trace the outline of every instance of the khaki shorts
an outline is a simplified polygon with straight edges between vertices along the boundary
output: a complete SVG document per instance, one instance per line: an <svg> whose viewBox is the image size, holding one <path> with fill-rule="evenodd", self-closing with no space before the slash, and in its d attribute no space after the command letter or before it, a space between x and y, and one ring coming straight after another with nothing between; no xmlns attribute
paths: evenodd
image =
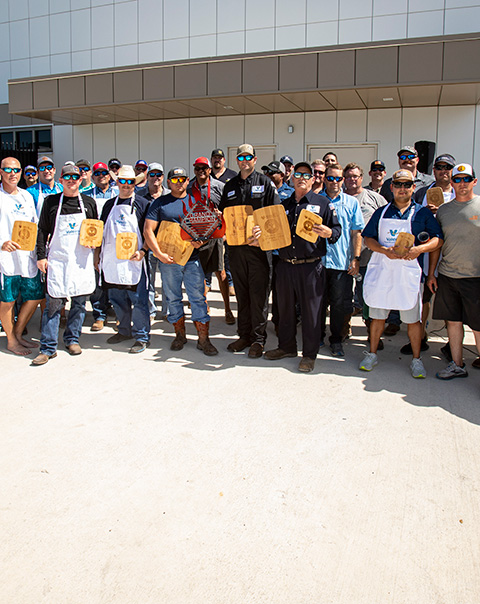
<svg viewBox="0 0 480 604"><path fill-rule="evenodd" d="M401 321L407 324L412 324L421 321L422 305L423 287L423 283L421 285L419 293L415 307L409 310L400 310L400 315ZM386 320L390 311L396 309L383 309L369 307L369 317L372 319Z"/></svg>

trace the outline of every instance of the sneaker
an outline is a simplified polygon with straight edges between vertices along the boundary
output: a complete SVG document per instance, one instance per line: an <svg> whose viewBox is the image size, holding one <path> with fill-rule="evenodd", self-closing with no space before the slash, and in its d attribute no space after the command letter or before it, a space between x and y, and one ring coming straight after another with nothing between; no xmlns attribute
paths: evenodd
<svg viewBox="0 0 480 604"><path fill-rule="evenodd" d="M359 369L365 371L371 371L378 363L378 359L377 354L365 351L364 352L365 358L364 358L359 365Z"/></svg>
<svg viewBox="0 0 480 604"><path fill-rule="evenodd" d="M448 380L453 379L459 377L468 377L468 373L465 367L464 363L462 367L459 366L452 360L447 366L446 368L436 374L436 378L443 380Z"/></svg>
<svg viewBox="0 0 480 604"><path fill-rule="evenodd" d="M340 343L332 343L330 346L331 351L333 356L338 357L344 357L345 355L342 344Z"/></svg>
<svg viewBox="0 0 480 604"><path fill-rule="evenodd" d="M409 341L407 344L403 346L400 350L400 353L406 355L411 355L413 354L411 344ZM428 350L429 349L429 345L427 342L427 336L421 340L421 346L420 350L423 352Z"/></svg>
<svg viewBox="0 0 480 604"><path fill-rule="evenodd" d="M149 341L145 342L139 341L135 341L135 342L131 348L129 349L129 353L132 354L137 354L141 353L147 349L150 345Z"/></svg>
<svg viewBox="0 0 480 604"><path fill-rule="evenodd" d="M410 367L412 377L417 379L422 378L426 378L427 374L427 373L423 364L422 360L419 358L413 358Z"/></svg>

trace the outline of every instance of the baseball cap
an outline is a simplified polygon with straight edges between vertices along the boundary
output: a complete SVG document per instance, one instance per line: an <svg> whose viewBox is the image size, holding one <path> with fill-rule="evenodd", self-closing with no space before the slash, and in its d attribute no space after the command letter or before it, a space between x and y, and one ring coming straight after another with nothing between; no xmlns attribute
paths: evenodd
<svg viewBox="0 0 480 604"><path fill-rule="evenodd" d="M465 176L470 176L474 178L475 178L475 173L471 165L470 164L462 163L463 164L458 164L454 166L452 173L452 178L458 175Z"/></svg>
<svg viewBox="0 0 480 604"><path fill-rule="evenodd" d="M135 163L135 167L139 166L143 166L148 167L147 161L140 159Z"/></svg>
<svg viewBox="0 0 480 604"><path fill-rule="evenodd" d="M208 158L204 157L199 157L194 161L193 166L201 165L205 165L209 167L210 169L211 165L211 164Z"/></svg>
<svg viewBox="0 0 480 604"><path fill-rule="evenodd" d="M188 178L188 175L186 171L183 167L174 167L168 172L167 179L171 179L173 177L183 176L187 178Z"/></svg>
<svg viewBox="0 0 480 604"><path fill-rule="evenodd" d="M108 170L108 166L103 162L96 162L93 167L93 171L100 170Z"/></svg>
<svg viewBox="0 0 480 604"><path fill-rule="evenodd" d="M216 155L223 157L225 157L224 151L221 149L220 148L212 150L211 154L211 158L212 157Z"/></svg>
<svg viewBox="0 0 480 604"><path fill-rule="evenodd" d="M43 156L39 158L37 162L37 167L45 163L48 163L54 165L54 163L52 159L50 157L46 156Z"/></svg>
<svg viewBox="0 0 480 604"><path fill-rule="evenodd" d="M414 177L412 173L408 170L398 170L393 173L392 177L392 181L409 181L414 182Z"/></svg>
<svg viewBox="0 0 480 604"><path fill-rule="evenodd" d="M37 168L35 166L31 165L28 165L24 168L24 172L29 171L33 171L37 172Z"/></svg>
<svg viewBox="0 0 480 604"><path fill-rule="evenodd" d="M303 162L298 162L294 167L294 168L295 173L300 167L307 168L312 175L313 173L313 169L311 165L307 162L305 162L301 161Z"/></svg>
<svg viewBox="0 0 480 604"><path fill-rule="evenodd" d="M67 164L62 167L61 173L61 177L62 177L69 174L75 174L80 175L80 171L78 167L74 165L68 164Z"/></svg>
<svg viewBox="0 0 480 604"><path fill-rule="evenodd" d="M117 158L111 158L108 162L108 167L111 167L115 165L119 167L121 167L122 164L121 163Z"/></svg>
<svg viewBox="0 0 480 604"><path fill-rule="evenodd" d="M442 154L444 155L439 155L434 161L434 165L438 163L442 162L448 165L453 168L456 164L456 160L455 159L452 155L448 154Z"/></svg>
<svg viewBox="0 0 480 604"><path fill-rule="evenodd" d="M386 167L384 163L380 160L376 160L372 162L370 166L370 170L371 170L376 167L380 167L382 170L386 170Z"/></svg>
<svg viewBox="0 0 480 604"><path fill-rule="evenodd" d="M284 164L287 163L294 164L294 161L292 157L288 155L285 155L280 158L280 162Z"/></svg>
<svg viewBox="0 0 480 604"><path fill-rule="evenodd" d="M244 143L237 148L237 151L236 156L247 154L248 155L249 154L255 156L256 154L254 147L250 144Z"/></svg>
<svg viewBox="0 0 480 604"><path fill-rule="evenodd" d="M81 159L77 161L75 165L79 167L82 166L82 167L85 166L91 169L91 165L89 161L85 159Z"/></svg>
<svg viewBox="0 0 480 604"><path fill-rule="evenodd" d="M163 165L157 162L153 162L148 165L148 170L149 172L155 170L160 171L164 174L164 170Z"/></svg>
<svg viewBox="0 0 480 604"><path fill-rule="evenodd" d="M418 157L418 153L416 149L412 146L404 146L398 151L397 156L399 156L405 152L413 154Z"/></svg>
<svg viewBox="0 0 480 604"><path fill-rule="evenodd" d="M266 171L270 171L276 173L280 172L281 173L285 175L286 174L286 170L284 164L279 161L273 161L266 165L262 166L261 170Z"/></svg>

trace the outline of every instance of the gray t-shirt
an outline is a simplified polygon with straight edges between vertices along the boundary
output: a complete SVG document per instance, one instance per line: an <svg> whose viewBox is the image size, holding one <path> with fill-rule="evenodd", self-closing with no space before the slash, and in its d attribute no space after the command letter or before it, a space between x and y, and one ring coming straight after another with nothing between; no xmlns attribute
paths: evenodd
<svg viewBox="0 0 480 604"><path fill-rule="evenodd" d="M387 203L386 199L381 195L372 190L364 188L359 194L355 196L358 200L365 224L367 225L374 212L380 207L384 207ZM367 266L369 260L373 252L367 248L363 240L362 241L362 248L359 265L363 267Z"/></svg>
<svg viewBox="0 0 480 604"><path fill-rule="evenodd" d="M480 277L480 196L475 196L472 200L465 202L452 201L439 207L436 217L444 233L444 244L442 248L442 255L438 270L443 275L453 278L475 278Z"/></svg>

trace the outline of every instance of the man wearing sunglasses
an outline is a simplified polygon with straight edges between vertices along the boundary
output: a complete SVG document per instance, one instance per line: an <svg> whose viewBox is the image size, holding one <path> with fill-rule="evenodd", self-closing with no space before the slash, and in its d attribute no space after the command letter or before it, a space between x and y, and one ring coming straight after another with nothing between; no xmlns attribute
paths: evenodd
<svg viewBox="0 0 480 604"><path fill-rule="evenodd" d="M381 188L384 182L386 174L386 167L384 163L380 160L376 160L371 163L369 172L370 180L369 184L364 188L373 191L380 194Z"/></svg>
<svg viewBox="0 0 480 604"><path fill-rule="evenodd" d="M61 183L55 182L55 174L56 172L53 160L46 156L42 156L37 162L39 181L34 185L27 189L34 199L37 215L40 216L45 198L63 191Z"/></svg>
<svg viewBox="0 0 480 604"><path fill-rule="evenodd" d="M92 174L91 165L89 161L85 159L81 159L76 162L75 166L79 167L82 178L82 183L80 187L80 193L84 193L91 196L96 185L92 181Z"/></svg>
<svg viewBox="0 0 480 604"><path fill-rule="evenodd" d="M80 169L74 165L63 165L60 180L64 192L51 195L45 199L39 221L37 244L37 266L46 277L47 288L46 307L43 313L40 346L40 354L32 361L32 365L43 365L56 356L61 312L70 298L71 304L63 337L64 343L70 355L79 355L82 351L79 341L85 316L86 297L95 291L95 276L93 250L79 244L80 225L84 219L97 219L98 215L95 200L87 195L79 193L81 178Z"/></svg>
<svg viewBox="0 0 480 604"><path fill-rule="evenodd" d="M426 371L420 358L422 330L421 322L422 292L422 270L421 265L424 253L433 251L442 245L443 235L440 226L431 212L413 201L412 197L415 187L412 171L407 170L398 170L393 174L391 186L395 201L376 210L362 233L366 244L373 253L368 265L364 281L363 292L371 320L370 333L370 352L365 352L365 359L359 364L359 369L370 372L378 363L377 353L379 341L389 312L393 309L399 309L401 320L406 324L413 357L410 367L412 378L426 378ZM399 233L409 233L415 235L414 245L403 255L399 254L395 247ZM423 244L419 239L419 234L425 232L428 234L429 240Z"/></svg>
<svg viewBox="0 0 480 604"><path fill-rule="evenodd" d="M32 165L27 165L23 172L24 183L25 188L28 188L36 184L38 180L38 171L36 167Z"/></svg>
<svg viewBox="0 0 480 604"><path fill-rule="evenodd" d="M35 251L22 250L20 245L12 239L12 233L15 221L22 221L34 223L38 222L33 199L29 193L17 186L21 176L21 166L18 160L12 157L2 159L0 167L1 180L0 191L0 321L7 338L7 348L10 352L22 356L27 356L36 345L22 336L24 330L39 303L44 297L44 287L37 268ZM23 301L15 323L13 319L14 305L20 295Z"/></svg>
<svg viewBox="0 0 480 604"><path fill-rule="evenodd" d="M397 153L399 169L410 171L413 175L413 181L416 188L423 187L431 184L434 180L433 176L419 172L417 168L419 161L419 156L417 150L413 147L408 145L401 148ZM393 202L393 195L391 187L392 178L388 178L381 187L380 194L389 202Z"/></svg>
<svg viewBox="0 0 480 604"><path fill-rule="evenodd" d="M317 159L312 162L312 166L314 178L313 186L312 187L312 191L317 194L321 194L324 189L325 176L326 170L326 165L324 161L320 159Z"/></svg>
<svg viewBox="0 0 480 604"><path fill-rule="evenodd" d="M168 182L171 193L154 201L148 213L144 231L146 241L153 253L161 261L160 268L163 287L168 307L168 320L175 328L175 337L170 346L171 350L180 351L187 342L184 310L182 298L182 285L184 285L191 306L192 318L198 334L197 348L208 356L218 355L218 351L209 340L209 328L210 318L205 296L205 277L199 257L199 250L204 243L191 241L191 245L195 248L191 256L184 266L174 263L173 258L160 250L156 237L159 225L163 221L180 223L190 205L187 192L189 181L187 171L182 167L173 167L168 174Z"/></svg>
<svg viewBox="0 0 480 604"><path fill-rule="evenodd" d="M134 168L137 179L137 184L135 188L136 192L143 196L145 196L148 190L148 179L147 181L148 165L145 160L139 159L135 164Z"/></svg>
<svg viewBox="0 0 480 604"><path fill-rule="evenodd" d="M327 242L327 250L324 262L326 268L327 294L324 301L324 311L322 319L323 337L326 331L326 307L330 304L330 348L333 356L344 357L344 352L342 342L348 323L353 312L353 276L359 274L359 262L361 250L361 231L364 226L364 222L360 206L356 198L346 194L342 190L344 179L342 167L338 164L329 164L326 170L326 178L324 195L335 210L342 228L341 236L334 245Z"/></svg>
<svg viewBox="0 0 480 604"><path fill-rule="evenodd" d="M96 266L101 274L103 286L107 290L118 320L118 333L106 339L108 343L115 345L134 338L134 342L129 351L132 355L144 352L150 343L150 318L148 305L147 272L145 260L147 249L143 243L143 229L149 203L145 198L135 193L136 176L132 165L122 165L117 174L118 196L107 201L102 212L101 219L104 223L104 234L101 248L97 248L95 254ZM123 233L132 233L136 235L137 248L128 259L117 258L117 246Z"/></svg>
<svg viewBox="0 0 480 604"><path fill-rule="evenodd" d="M269 287L271 275L272 254L261 250L255 237L252 237L247 245L229 247L230 264L238 303L238 329L239 339L228 345L227 349L231 352L238 352L249 347L249 358L258 358L262 356L266 337ZM249 205L256 209L280 203L277 191L268 177L255 171L256 158L254 146L246 143L237 147L237 164L239 168L239 174L226 183L219 208L222 212L227 206Z"/></svg>
<svg viewBox="0 0 480 604"><path fill-rule="evenodd" d="M278 339L278 348L265 353L265 359L274 360L297 356L297 344L296 340L297 326L296 303L300 304L303 346L303 355L298 368L302 372L312 372L322 337L322 328L321 319L326 280L322 258L326 252L326 240L333 244L340 238L341 228L334 209L325 197L314 194L311 189L314 180L312 167L306 162L300 162L295 165L293 175L294 193L283 202L291 231L292 244L279 250L279 261L276 268L276 284L279 312ZM312 225L312 231L318 235L316 241L312 243L296 235L297 220L303 208L322 217L322 225Z"/></svg>
<svg viewBox="0 0 480 604"><path fill-rule="evenodd" d="M455 166L452 172L452 185L456 194L454 200L439 207L436 217L444 232L444 244L441 250L442 255L438 269L438 277L434 276L440 254L440 249L430 254L429 273L427 283L432 292L436 292L432 318L446 321L450 348L451 361L445 369L437 373L436 377L443 380L448 380L460 377L467 377L468 373L463 360L462 347L464 335L464 324L468 325L473 332L478 354L480 353L480 197L475 194L474 189L478 181L471 165L463 163ZM471 363L474 368L480 369L480 356Z"/></svg>

